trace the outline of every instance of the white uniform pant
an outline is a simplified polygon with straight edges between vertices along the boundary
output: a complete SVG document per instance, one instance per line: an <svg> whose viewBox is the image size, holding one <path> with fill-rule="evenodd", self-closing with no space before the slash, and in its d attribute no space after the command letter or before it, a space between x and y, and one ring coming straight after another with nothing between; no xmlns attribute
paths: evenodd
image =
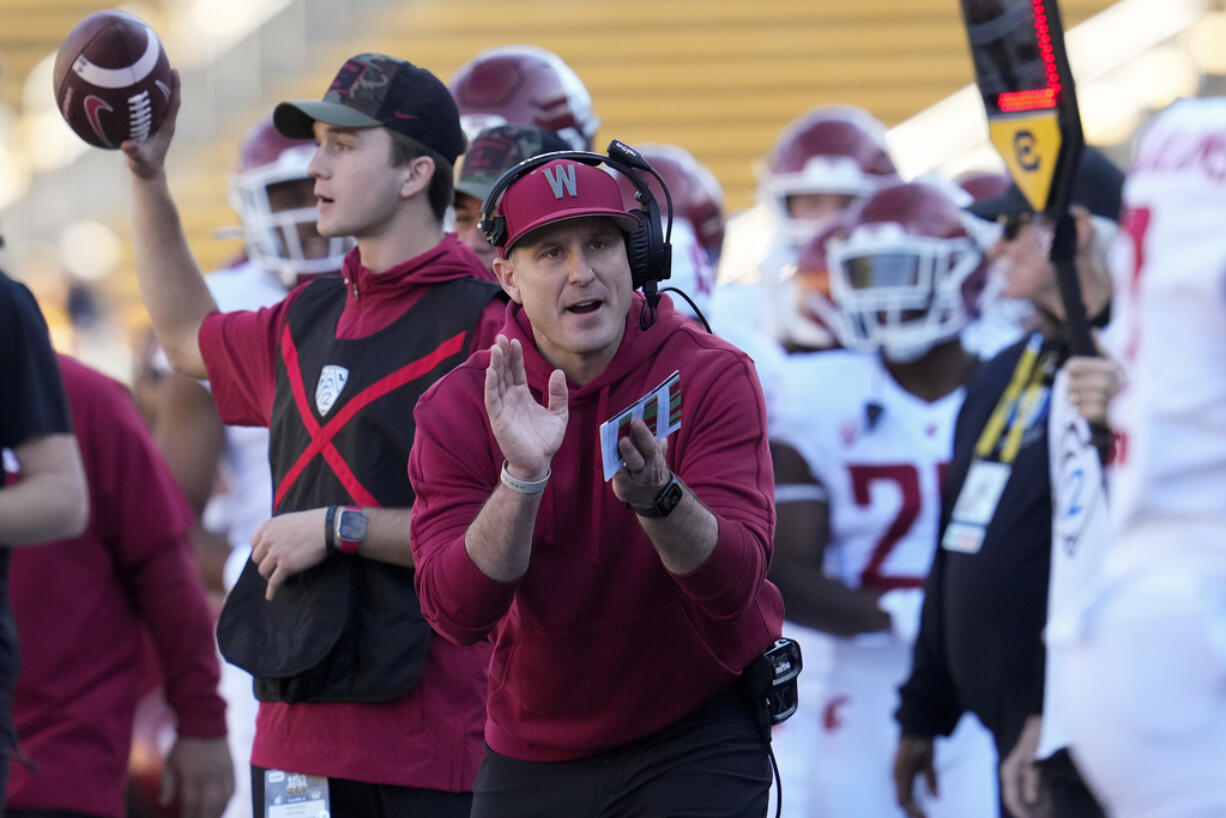
<svg viewBox="0 0 1226 818"><path fill-rule="evenodd" d="M255 733L258 702L254 696L252 675L219 657L221 665L221 678L218 691L226 702L226 720L228 745L234 767L234 794L221 818L251 818L251 773L250 764Z"/></svg>
<svg viewBox="0 0 1226 818"><path fill-rule="evenodd" d="M1220 818L1226 815L1226 577L1188 570L1137 573L1114 584L1084 613L1078 633L1052 647L1066 652L1071 671L1081 682L1070 694L1068 712L1074 758L1083 776L1113 818Z"/></svg>
<svg viewBox="0 0 1226 818"><path fill-rule="evenodd" d="M772 749L777 763L782 784L782 818L808 818L810 814L810 772L820 725L820 716L826 699L833 652L833 636L785 620L782 635L796 640L801 646L803 668L798 680L798 709L790 718L772 730ZM773 785L768 815L773 816L779 788Z"/></svg>
<svg viewBox="0 0 1226 818"><path fill-rule="evenodd" d="M900 732L894 715L899 703L898 688L910 673L912 645L884 635L870 639L836 640L833 665L826 702L820 717L810 768L808 817L813 818L904 818L897 804L891 770ZM997 814L999 806L995 747L990 735L973 716L966 716L949 738L938 738L935 745L935 765L941 797L930 798L921 780L917 785L920 802L929 818L981 818Z"/></svg>

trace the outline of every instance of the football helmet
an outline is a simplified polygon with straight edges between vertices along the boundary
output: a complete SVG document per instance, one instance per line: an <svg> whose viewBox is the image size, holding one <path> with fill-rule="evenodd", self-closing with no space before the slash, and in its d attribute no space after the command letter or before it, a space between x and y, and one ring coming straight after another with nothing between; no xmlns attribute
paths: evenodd
<svg viewBox="0 0 1226 818"><path fill-rule="evenodd" d="M970 197L972 203L976 203L1004 195L1012 186L1012 179L1008 174L1001 172L973 170L957 175L953 180L960 190ZM985 252L991 251L1001 236L1002 227L994 221L983 219L964 209L964 217L972 237L984 248Z"/></svg>
<svg viewBox="0 0 1226 818"><path fill-rule="evenodd" d="M576 73L557 55L538 47L526 45L512 45L486 49L460 68L451 80L449 86L461 115L461 124L470 142L483 130L503 124L532 125L555 132L575 150L591 150L599 122L592 109L590 94Z"/></svg>
<svg viewBox="0 0 1226 818"><path fill-rule="evenodd" d="M345 254L353 245L352 238L322 238L314 229L319 215L314 205L277 209L276 203L270 199L270 190L283 183L300 182L314 183L306 170L316 148L312 141L290 139L280 134L268 116L249 132L240 150L238 169L231 177L229 187L229 202L240 218L247 257L255 264L274 273L287 288L295 286L299 277L340 271Z"/></svg>
<svg viewBox="0 0 1226 818"><path fill-rule="evenodd" d="M846 214L841 214L827 222L820 232L801 249L794 266L784 271L783 281L790 282L790 293L794 302L785 342L791 347L818 350L839 346L840 315L832 302L829 261L829 248L832 241L846 234Z"/></svg>
<svg viewBox="0 0 1226 818"><path fill-rule="evenodd" d="M797 219L792 216L788 204L789 197L802 194L833 194L857 198L868 195L885 186L900 181L896 168L886 149L884 126L864 110L848 106L821 106L794 120L784 128L771 151L760 179L760 195L771 207L787 235L798 248L822 230L823 220Z"/></svg>
<svg viewBox="0 0 1226 818"><path fill-rule="evenodd" d="M927 184L910 183L890 186L869 197L849 216L845 235L830 239L829 250L831 294L841 316L838 333L845 346L881 352L888 360L905 362L917 360L937 344L955 337L978 312L987 277L982 248L968 232L962 212L941 190Z"/></svg>
<svg viewBox="0 0 1226 818"><path fill-rule="evenodd" d="M724 195L721 185L711 171L683 148L671 145L648 143L634 147L664 179L671 195L674 219L689 221L699 244L713 263L718 257L724 234ZM621 174L615 174L627 209L639 208L633 184ZM649 174L641 174L655 194L663 214L666 207L665 198L660 191L658 182Z"/></svg>
<svg viewBox="0 0 1226 818"><path fill-rule="evenodd" d="M994 198L1003 195L1012 185L1011 177L1006 173L998 171L970 170L957 175L953 181L960 187L976 202Z"/></svg>

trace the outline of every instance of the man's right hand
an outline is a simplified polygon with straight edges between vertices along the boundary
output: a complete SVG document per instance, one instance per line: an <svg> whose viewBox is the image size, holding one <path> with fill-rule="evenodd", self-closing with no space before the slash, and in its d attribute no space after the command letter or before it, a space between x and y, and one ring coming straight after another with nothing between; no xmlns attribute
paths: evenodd
<svg viewBox="0 0 1226 818"><path fill-rule="evenodd" d="M936 798L939 794L938 783L934 765L934 740L930 737L923 737L905 734L900 737L894 760L893 771L897 803L909 818L925 818L925 814L915 797L915 778L922 773L925 779L928 792Z"/></svg>
<svg viewBox="0 0 1226 818"><path fill-rule="evenodd" d="M1001 797L1009 811L1017 818L1042 818L1044 811L1041 804L1041 772L1035 760L1042 729L1042 715L1032 715L1027 718L1018 740L1013 749L1000 764Z"/></svg>
<svg viewBox="0 0 1226 818"><path fill-rule="evenodd" d="M172 70L172 81L168 106L164 119L157 129L143 142L128 140L120 144L121 151L125 154L129 168L134 175L142 179L151 179L163 174L166 155L173 137L181 101L180 88L180 77L177 70Z"/></svg>
<svg viewBox="0 0 1226 818"><path fill-rule="evenodd" d="M568 393L564 373L560 370L553 370L548 385L548 407L542 406L532 394L527 384L522 346L519 340L510 341L500 333L490 351L490 362L486 372L484 400L492 431L507 462L507 467L514 477L525 480L539 478L545 474L564 437L568 419Z"/></svg>

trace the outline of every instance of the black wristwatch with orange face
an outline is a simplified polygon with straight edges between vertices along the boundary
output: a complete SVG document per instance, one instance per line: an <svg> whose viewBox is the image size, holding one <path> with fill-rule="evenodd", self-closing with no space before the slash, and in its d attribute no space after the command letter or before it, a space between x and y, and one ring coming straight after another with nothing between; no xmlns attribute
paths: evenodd
<svg viewBox="0 0 1226 818"><path fill-rule="evenodd" d="M652 506L632 506L632 510L640 517L655 519L667 517L681 501L684 495L684 490L682 485L675 474L670 473L670 480L657 495Z"/></svg>

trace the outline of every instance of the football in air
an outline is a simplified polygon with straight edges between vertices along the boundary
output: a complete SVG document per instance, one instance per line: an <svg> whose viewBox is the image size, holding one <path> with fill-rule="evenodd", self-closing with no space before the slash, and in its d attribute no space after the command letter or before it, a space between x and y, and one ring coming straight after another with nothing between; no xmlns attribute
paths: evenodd
<svg viewBox="0 0 1226 818"><path fill-rule="evenodd" d="M126 139L143 141L159 127L166 113L171 93L172 73L168 58L159 38L152 28L135 16L118 10L95 12L83 19L67 36L58 50L53 73L55 96L59 111L75 133L89 144L105 149L118 149Z"/></svg>

